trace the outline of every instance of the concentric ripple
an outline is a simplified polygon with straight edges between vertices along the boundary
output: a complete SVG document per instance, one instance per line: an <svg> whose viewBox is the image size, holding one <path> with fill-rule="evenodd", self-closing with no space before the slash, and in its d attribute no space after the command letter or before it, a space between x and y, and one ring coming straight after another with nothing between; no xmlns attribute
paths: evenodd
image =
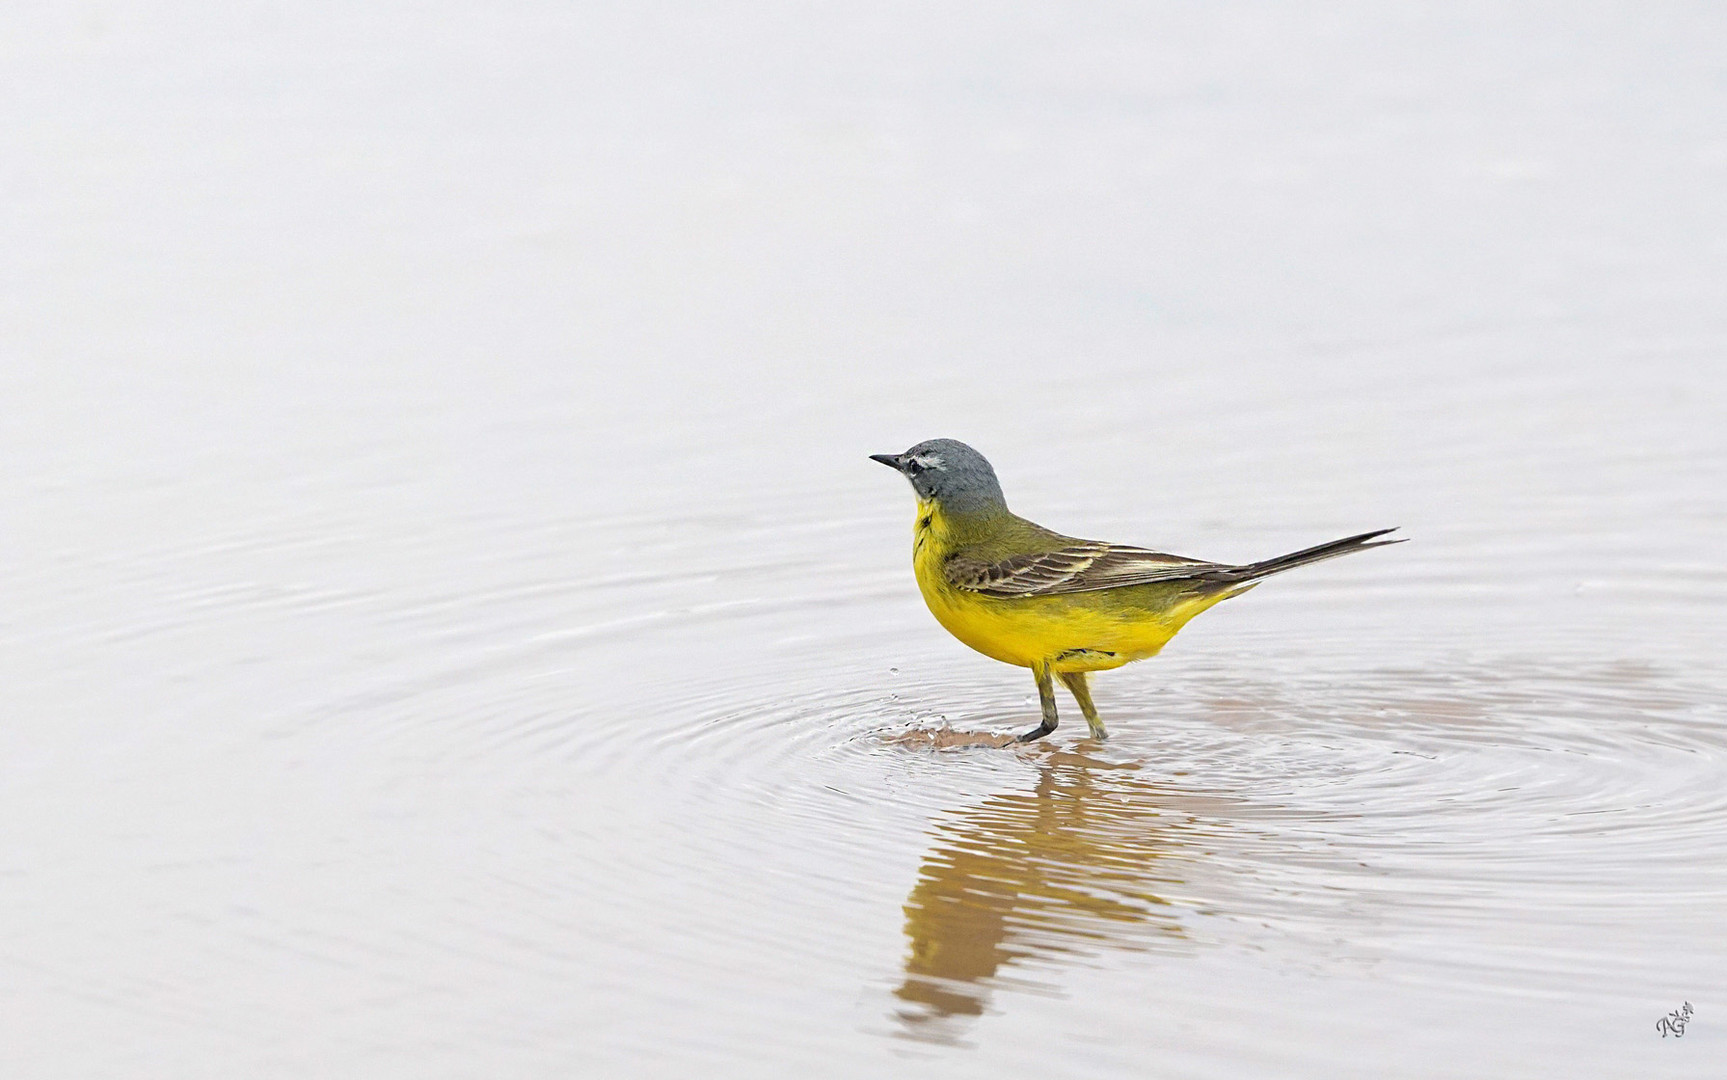
<svg viewBox="0 0 1727 1080"><path fill-rule="evenodd" d="M1178 957L1221 948L1300 957L1301 964L1397 971L1396 979L1468 993L1499 993L1508 985L1559 997L1606 990L1605 970L1615 993L1658 993L1673 980L1675 953L1659 924L1687 914L1703 923L1727 901L1727 727L1707 685L1649 665L1469 661L1350 672L1346 682L1298 673L1245 679L1229 662L1175 661L1141 705L1148 679L1124 676L1125 689L1099 691L1115 737L1100 745L1065 726L1047 741L1021 746L1006 739L1036 718L1022 673L990 666L959 674L900 673L833 661L837 687L782 695L772 687L683 683L663 687L654 709L670 721L648 737L611 725L569 747L576 766L651 779L671 815L698 823L636 870L670 879L700 865L786 865L789 844L825 868L802 884L807 899L834 907L873 883L869 870L904 842L882 830L921 822L921 849L903 879L900 971L877 985L891 1032L924 1042L964 1042L968 1024L998 1008L1001 993L1060 994L1067 970L1145 952ZM832 956L869 948L850 927L808 922L725 928L760 945ZM706 895L719 906L751 903L760 881L720 875ZM876 640L859 634L838 655L868 655Z"/></svg>
<svg viewBox="0 0 1727 1080"><path fill-rule="evenodd" d="M1097 678L1096 693L1113 738L1093 743L1072 709L1050 739L1018 745L1038 710L1026 673L971 657L929 625L902 575L848 568L843 591L821 591L829 566L765 563L744 540L717 553L667 546L668 572L557 580L547 567L489 568L486 587L406 596L398 589L200 591L183 628L140 629L140 643L210 627L359 642L387 627L392 648L374 661L313 654L334 673L326 682L285 679L235 725L137 727L169 734L137 759L116 753L81 787L57 788L65 820L122 807L176 840L137 845L117 826L100 862L128 867L146 887L90 900L89 932L33 977L42 985L151 1015L257 1033L267 1012L327 1028L337 1007L263 991L220 1002L127 942L159 939L203 979L238 986L257 968L339 978L367 1000L395 1000L404 1022L488 1055L532 1055L566 1044L571 1000L601 1011L613 997L676 1019L663 1044L691 1057L740 1048L733 1031L771 1032L776 1057L822 1058L836 1030L915 1054L975 1046L994 1022L1081 1008L1129 1020L1190 1010L1202 976L1209 1009L1260 979L1361 980L1375 992L1441 1007L1531 1001L1596 1016L1675 993L1707 999L1727 952L1727 718L1708 670L1585 654L1559 635L1545 652L1494 639L1470 654L1392 635L1397 662L1365 662L1357 638L1384 586L1327 587L1302 604L1242 601L1249 622L1197 624L1164 657ZM592 1029L591 1046L620 1062L658 1051L657 1027L618 1019ZM1260 997L1255 1013L1267 1024L1306 1024L1312 1007L1300 998ZM1086 987L1113 978L1134 988L1131 1000L1102 1002ZM149 582L174 607L173 574ZM242 812L205 814L213 798Z"/></svg>

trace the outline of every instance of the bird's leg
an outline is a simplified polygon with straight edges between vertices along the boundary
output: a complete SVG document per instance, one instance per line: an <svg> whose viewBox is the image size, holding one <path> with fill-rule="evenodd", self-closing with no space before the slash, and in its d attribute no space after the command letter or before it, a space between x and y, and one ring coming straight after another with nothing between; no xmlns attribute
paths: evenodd
<svg viewBox="0 0 1727 1080"><path fill-rule="evenodd" d="M1105 741L1108 736L1107 730L1098 716L1089 691L1088 672L1062 672L1059 676L1077 702L1088 724L1091 737L1099 741Z"/></svg>
<svg viewBox="0 0 1727 1080"><path fill-rule="evenodd" d="M1028 742L1044 737L1056 729L1058 722L1055 698L1049 665L1045 662L1033 665L1032 670L1037 683L1042 715L1042 721L1039 727L1019 736L1017 741Z"/></svg>

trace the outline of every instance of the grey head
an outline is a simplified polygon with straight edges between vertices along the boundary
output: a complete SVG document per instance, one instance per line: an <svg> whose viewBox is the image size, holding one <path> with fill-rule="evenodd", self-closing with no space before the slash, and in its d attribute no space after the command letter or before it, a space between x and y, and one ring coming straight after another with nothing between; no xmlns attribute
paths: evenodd
<svg viewBox="0 0 1727 1080"><path fill-rule="evenodd" d="M981 454L966 444L950 439L932 439L920 443L899 455L870 455L872 459L894 468L906 476L920 499L938 501L946 512L1006 511L1005 499L993 468Z"/></svg>

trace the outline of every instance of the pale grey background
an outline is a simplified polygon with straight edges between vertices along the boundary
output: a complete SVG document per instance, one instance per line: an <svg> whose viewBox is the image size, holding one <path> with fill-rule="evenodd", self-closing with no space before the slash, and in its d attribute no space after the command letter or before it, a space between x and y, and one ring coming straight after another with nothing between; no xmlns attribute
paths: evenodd
<svg viewBox="0 0 1727 1080"><path fill-rule="evenodd" d="M0 462L0 1071L37 1077L748 1075L1695 1076L1727 1054L1723 543L1727 536L1727 20L1717 4L131 4L10 4L0 16ZM1025 929L1030 955L947 1040L911 1040L895 1016L907 898L946 822L994 793L1030 790L1044 759L894 751L878 736L936 719L996 731L1026 726L1028 680L947 640L909 583L905 485L863 457L937 435L968 439L995 459L1015 508L1067 531L1241 560L1384 524L1418 542L1274 583L1193 625L1164 657L1098 682L1114 756L1167 784L1239 798L1169 889L1186 936L1159 961L1131 927L1073 960L1074 924ZM1688 997L1700 1011L1683 1043L1656 1037L1653 1021Z"/></svg>

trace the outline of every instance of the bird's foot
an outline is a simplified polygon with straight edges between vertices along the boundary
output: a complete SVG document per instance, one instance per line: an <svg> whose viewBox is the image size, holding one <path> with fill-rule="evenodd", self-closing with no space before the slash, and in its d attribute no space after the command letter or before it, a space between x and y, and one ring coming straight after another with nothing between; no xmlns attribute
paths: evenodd
<svg viewBox="0 0 1727 1080"><path fill-rule="evenodd" d="M1017 737L1017 742L1028 743L1037 740L1049 734L1055 730L1057 724L1046 721L1036 728Z"/></svg>

